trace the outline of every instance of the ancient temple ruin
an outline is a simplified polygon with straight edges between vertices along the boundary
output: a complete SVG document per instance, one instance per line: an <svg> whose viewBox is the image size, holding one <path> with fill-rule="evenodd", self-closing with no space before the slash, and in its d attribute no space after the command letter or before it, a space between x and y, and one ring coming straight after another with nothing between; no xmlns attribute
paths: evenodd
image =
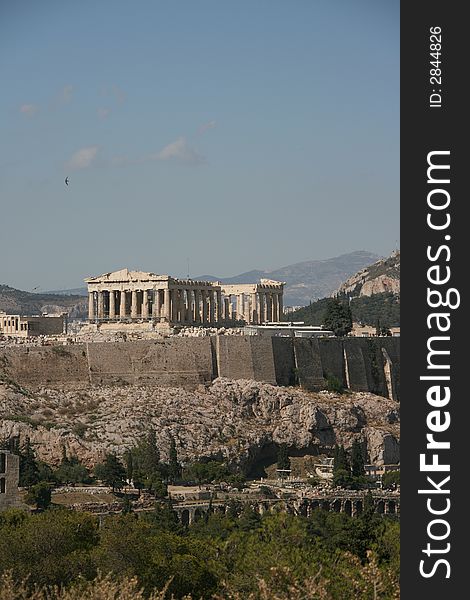
<svg viewBox="0 0 470 600"><path fill-rule="evenodd" d="M241 322L248 324L259 324L265 322L282 320L284 283L262 278L257 284L225 285L219 282L201 281L189 279L180 279L165 275L158 275L154 273L124 269L117 271L85 279L88 287L88 318L90 323L105 324L150 322L167 326L182 325L189 325L219 327Z"/></svg>

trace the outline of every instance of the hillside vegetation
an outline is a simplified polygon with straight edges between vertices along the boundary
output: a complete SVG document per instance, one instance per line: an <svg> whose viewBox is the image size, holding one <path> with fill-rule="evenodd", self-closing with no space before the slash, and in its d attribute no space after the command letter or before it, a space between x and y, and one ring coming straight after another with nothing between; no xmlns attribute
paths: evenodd
<svg viewBox="0 0 470 600"><path fill-rule="evenodd" d="M353 320L366 325L375 326L379 320L382 326L393 327L400 325L400 305L398 296L390 292L386 292L368 296L364 296L350 299L350 304ZM320 326L322 324L330 298L325 298L310 304L289 314L289 320L296 321L304 321L306 325L311 325Z"/></svg>
<svg viewBox="0 0 470 600"><path fill-rule="evenodd" d="M16 289L6 285L0 285L0 313L1 311L11 314L30 315L39 315L43 313L58 313L67 312L69 316L78 318L86 316L87 304L87 298L82 296L74 295L67 296L59 294L39 293L34 293Z"/></svg>

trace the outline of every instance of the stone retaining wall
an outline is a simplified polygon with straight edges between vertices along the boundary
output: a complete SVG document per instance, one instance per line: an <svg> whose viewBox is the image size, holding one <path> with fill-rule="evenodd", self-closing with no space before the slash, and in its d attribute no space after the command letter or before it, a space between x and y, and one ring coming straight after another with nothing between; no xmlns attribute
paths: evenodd
<svg viewBox="0 0 470 600"><path fill-rule="evenodd" d="M9 380L28 388L47 387L58 387L62 388L106 384L150 385L184 387L207 383L218 377L237 379L251 379L284 386L298 384L309 390L324 389L329 376L333 376L345 386L355 391L368 391L399 400L399 338L328 338L314 339L244 336L213 336L202 338L173 338L127 342L74 344L65 346L13 347L0 351L0 379Z"/></svg>

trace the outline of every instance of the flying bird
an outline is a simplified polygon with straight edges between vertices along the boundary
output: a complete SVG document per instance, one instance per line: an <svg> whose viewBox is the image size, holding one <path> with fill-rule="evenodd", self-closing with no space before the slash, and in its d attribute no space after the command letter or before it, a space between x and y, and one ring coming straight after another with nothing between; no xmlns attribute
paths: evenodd
<svg viewBox="0 0 470 600"><path fill-rule="evenodd" d="M69 184L69 179L68 175L65 179L65 185L68 186Z"/></svg>

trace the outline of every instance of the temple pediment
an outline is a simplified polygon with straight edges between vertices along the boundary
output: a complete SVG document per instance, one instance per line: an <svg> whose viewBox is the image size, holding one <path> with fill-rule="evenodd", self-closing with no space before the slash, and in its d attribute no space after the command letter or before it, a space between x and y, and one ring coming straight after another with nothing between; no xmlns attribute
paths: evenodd
<svg viewBox="0 0 470 600"><path fill-rule="evenodd" d="M85 283L110 283L127 282L150 281L159 281L163 279L168 279L168 275L158 275L152 272L134 271L125 268L120 270L103 274L95 277L85 279Z"/></svg>

